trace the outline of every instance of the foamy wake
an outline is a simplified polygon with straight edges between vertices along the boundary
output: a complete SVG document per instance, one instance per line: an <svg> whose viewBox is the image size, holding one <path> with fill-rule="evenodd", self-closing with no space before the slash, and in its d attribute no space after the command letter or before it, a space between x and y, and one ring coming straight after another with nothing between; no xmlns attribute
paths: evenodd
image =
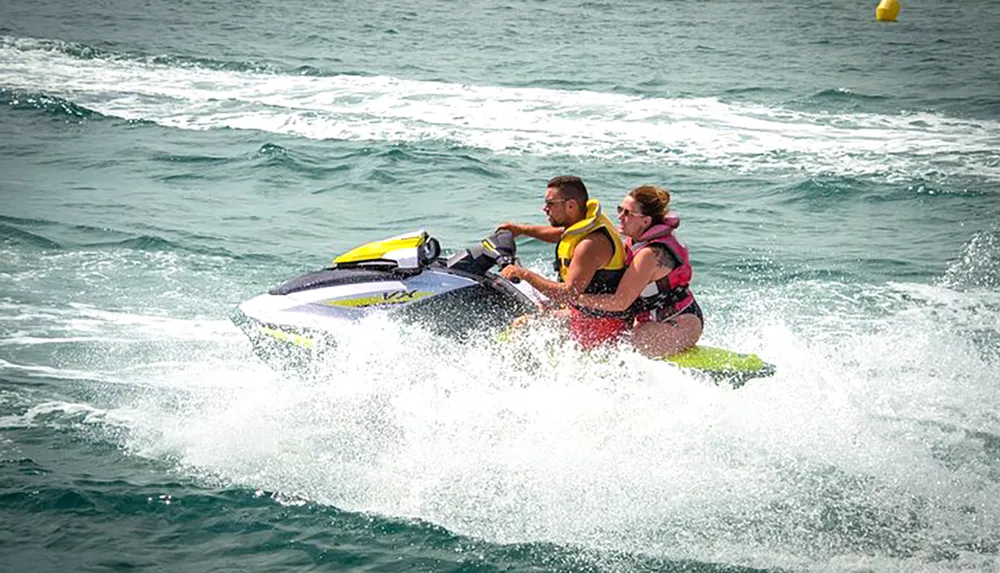
<svg viewBox="0 0 1000 573"><path fill-rule="evenodd" d="M267 372L254 366L190 359L190 367L125 364L104 373L120 379L113 406L66 404L66 417L124 430L110 433L133 454L171 461L190 476L272 491L349 510L419 518L495 542L547 541L684 559L777 567L841 570L861 566L900 571L987 568L996 555L970 550L940 562L940 551L979 547L1000 535L1000 489L995 478L1000 462L991 444L1000 443L1000 421L992 411L999 398L1000 359L968 332L985 324L979 313L1000 314L995 293L958 293L946 287L894 283L861 291L854 285L809 282L779 287L747 305L758 319L718 317L709 343L758 353L779 366L778 375L733 391L640 357L625 346L596 356L581 354L554 329L538 328L511 345L481 340L463 346L431 335L418 325L402 325L376 316L339 335L336 351L311 378ZM47 423L60 406L46 402L4 425ZM245 343L235 334L228 343L236 355ZM137 382L131 399L120 387ZM163 400L173 391L185 399ZM861 305L872 312L846 312Z"/></svg>
<svg viewBox="0 0 1000 573"><path fill-rule="evenodd" d="M726 103L713 98L650 98L582 91L477 86L394 78L345 75L321 77L247 71L228 71L110 56L81 58L62 47L62 42L4 37L0 43L0 75L4 88L61 97L105 115L152 122L179 129L247 129L319 139L394 142L439 142L505 153L582 156L617 161L719 167L741 171L767 169L805 171L812 174L858 175L902 178L968 175L1000 180L1000 167L992 153L1000 144L1000 126L996 122L962 120L929 113L898 115L809 113L745 103Z"/></svg>

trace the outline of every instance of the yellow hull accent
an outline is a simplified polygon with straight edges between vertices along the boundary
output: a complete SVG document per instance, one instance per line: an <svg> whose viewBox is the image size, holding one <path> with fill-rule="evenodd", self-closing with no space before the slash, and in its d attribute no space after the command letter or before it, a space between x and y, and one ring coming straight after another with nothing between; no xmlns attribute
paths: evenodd
<svg viewBox="0 0 1000 573"><path fill-rule="evenodd" d="M766 362L755 354L740 353L716 347L702 346L695 347L671 356L665 356L653 359L671 363L679 367L696 371L718 378L727 379L734 378L733 385L737 387L750 378L770 376L775 373L775 365ZM516 329L509 327L498 332L495 336L495 340L502 343L511 343L517 335Z"/></svg>
<svg viewBox="0 0 1000 573"><path fill-rule="evenodd" d="M756 372L766 367L764 361L754 354L743 354L719 348L704 346L695 346L695 347L672 356L660 358L660 360L674 363L681 367L706 371L743 372Z"/></svg>
<svg viewBox="0 0 1000 573"><path fill-rule="evenodd" d="M263 326L259 326L258 331L280 341L288 343L310 350L314 347L314 342L310 337Z"/></svg>
<svg viewBox="0 0 1000 573"><path fill-rule="evenodd" d="M373 306L394 305L402 304L412 302L428 296L436 294L428 291L394 291L396 292L382 293L377 295L346 299L327 300L322 303L326 306L357 308Z"/></svg>
<svg viewBox="0 0 1000 573"><path fill-rule="evenodd" d="M427 240L427 234L422 233L405 235L380 241L371 242L356 248L335 258L334 263L339 264L370 261L382 258L385 254L396 250L419 247Z"/></svg>

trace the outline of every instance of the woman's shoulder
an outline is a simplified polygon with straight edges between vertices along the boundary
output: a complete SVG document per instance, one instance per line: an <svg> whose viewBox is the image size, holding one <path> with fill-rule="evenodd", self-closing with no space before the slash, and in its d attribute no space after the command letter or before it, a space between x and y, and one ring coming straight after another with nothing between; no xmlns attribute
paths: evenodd
<svg viewBox="0 0 1000 573"><path fill-rule="evenodd" d="M655 260L657 266L667 269L672 269L674 266L674 260L670 251L666 245L659 243L650 243L637 254L637 257L649 257Z"/></svg>

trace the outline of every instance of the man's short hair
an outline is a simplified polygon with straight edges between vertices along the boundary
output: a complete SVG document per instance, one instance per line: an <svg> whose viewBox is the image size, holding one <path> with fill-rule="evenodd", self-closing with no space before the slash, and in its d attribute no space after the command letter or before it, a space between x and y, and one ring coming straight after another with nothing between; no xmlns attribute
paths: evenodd
<svg viewBox="0 0 1000 573"><path fill-rule="evenodd" d="M576 176L565 175L555 177L549 180L547 184L547 188L556 188L561 199L570 200L576 200L581 207L585 209L589 198L588 191L582 180Z"/></svg>

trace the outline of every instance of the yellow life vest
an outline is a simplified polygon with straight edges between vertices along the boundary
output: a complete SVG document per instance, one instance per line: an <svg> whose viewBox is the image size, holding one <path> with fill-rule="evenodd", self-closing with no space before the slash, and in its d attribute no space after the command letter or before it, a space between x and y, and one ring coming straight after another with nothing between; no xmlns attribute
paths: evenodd
<svg viewBox="0 0 1000 573"><path fill-rule="evenodd" d="M556 248L556 267L560 282L564 282L576 247L586 237L596 232L604 233L613 244L613 254L609 262L599 269L584 292L589 294L614 292L625 270L625 249L620 236L613 222L602 212L599 202L595 200L589 200L586 205L587 211L584 219L565 229Z"/></svg>

